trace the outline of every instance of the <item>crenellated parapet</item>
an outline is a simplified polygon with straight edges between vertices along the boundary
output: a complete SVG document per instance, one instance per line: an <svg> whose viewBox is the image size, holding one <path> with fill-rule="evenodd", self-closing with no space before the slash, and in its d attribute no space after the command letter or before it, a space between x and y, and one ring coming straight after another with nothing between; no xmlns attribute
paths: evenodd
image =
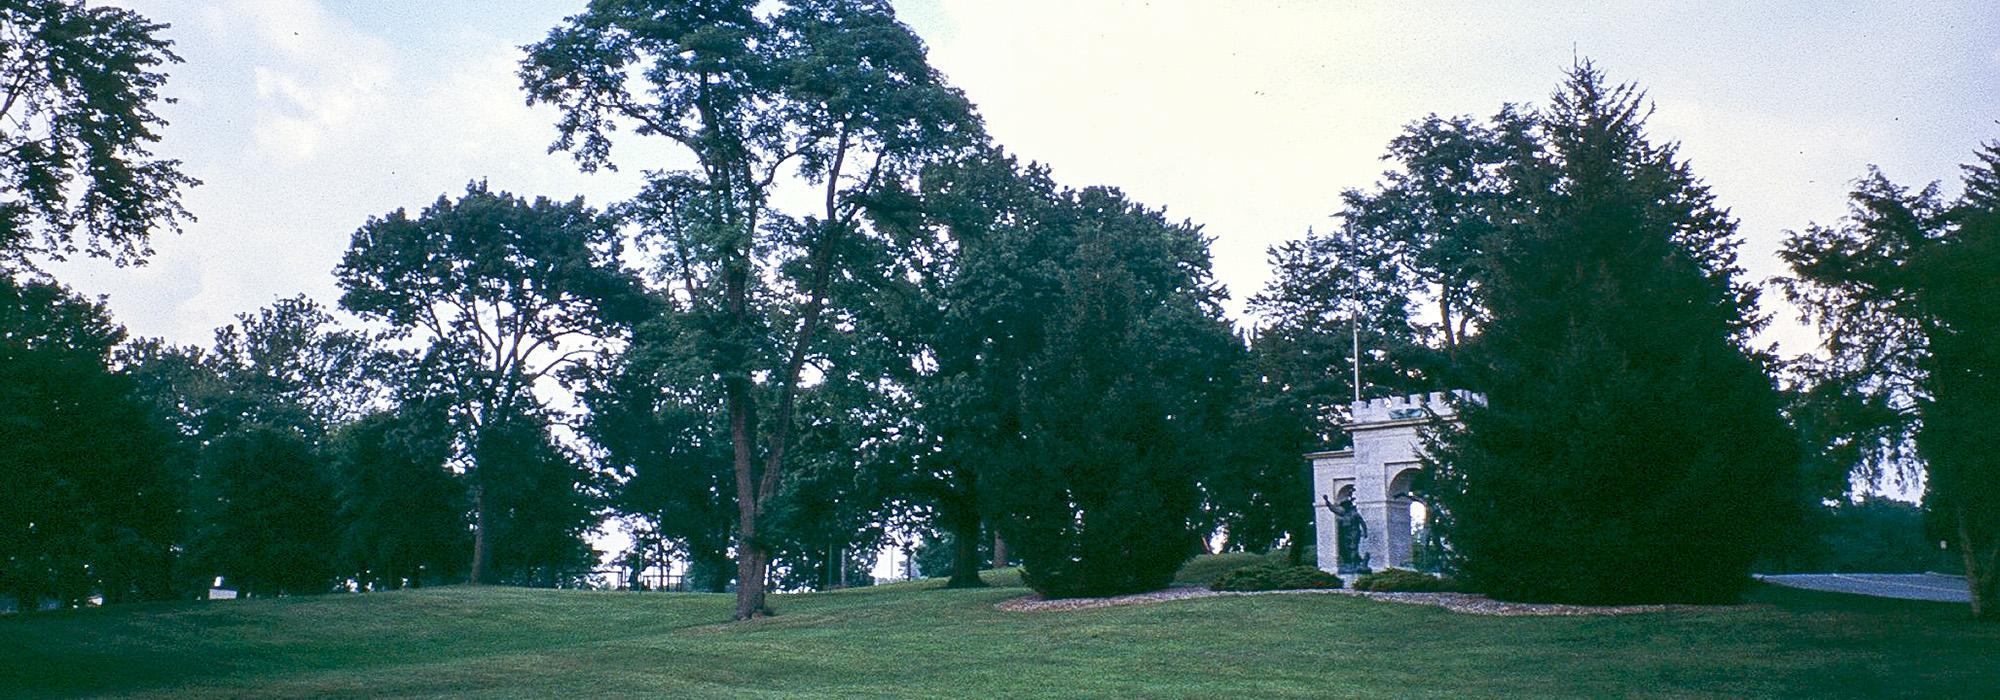
<svg viewBox="0 0 2000 700"><path fill-rule="evenodd" d="M1433 415L1442 417L1456 415L1455 402L1467 401L1484 405L1485 396L1464 390L1454 390L1450 392L1433 392L1356 401L1351 404L1351 422L1356 425L1409 420L1421 420Z"/></svg>

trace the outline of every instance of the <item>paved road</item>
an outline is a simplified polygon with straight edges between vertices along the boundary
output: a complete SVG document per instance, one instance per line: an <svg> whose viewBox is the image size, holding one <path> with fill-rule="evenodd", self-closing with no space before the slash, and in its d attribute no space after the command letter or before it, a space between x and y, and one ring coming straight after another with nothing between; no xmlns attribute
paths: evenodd
<svg viewBox="0 0 2000 700"><path fill-rule="evenodd" d="M1965 580L1959 577L1931 574L1792 574L1788 575L1758 575L1761 580L1774 584L1807 589L1905 599L1952 602L1970 602Z"/></svg>

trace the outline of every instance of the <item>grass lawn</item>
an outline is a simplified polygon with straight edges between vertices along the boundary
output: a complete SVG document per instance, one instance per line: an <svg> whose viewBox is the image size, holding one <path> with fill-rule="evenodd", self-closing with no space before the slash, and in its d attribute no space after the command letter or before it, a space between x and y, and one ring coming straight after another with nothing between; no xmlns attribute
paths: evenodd
<svg viewBox="0 0 2000 700"><path fill-rule="evenodd" d="M2000 626L1970 622L1963 605L1883 600L1770 587L1755 589L1748 604L1716 611L1577 618L1479 617L1327 594L1200 599L1074 612L1002 613L991 604L1026 593L1019 587L945 592L933 581L775 598L779 616L747 624L727 624L732 598L726 595L564 591L453 587L376 594L130 606L0 618L0 692L12 696L324 697L330 695L492 697L1350 697L1865 696L1990 697L2000 694Z"/></svg>

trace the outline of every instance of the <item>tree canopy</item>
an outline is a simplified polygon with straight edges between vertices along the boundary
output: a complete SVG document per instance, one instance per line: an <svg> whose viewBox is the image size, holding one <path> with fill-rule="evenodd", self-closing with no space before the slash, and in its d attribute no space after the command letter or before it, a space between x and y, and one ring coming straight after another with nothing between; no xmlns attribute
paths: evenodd
<svg viewBox="0 0 2000 700"><path fill-rule="evenodd" d="M478 584L497 560L528 555L495 554L495 540L497 503L544 497L561 504L571 501L576 484L551 475L572 470L559 446L526 433L544 430L543 404L535 385L599 350L630 323L641 304L633 278L617 261L618 238L612 219L576 200L560 203L541 198L530 201L473 182L458 201L443 197L414 218L402 210L372 219L357 230L336 275L344 292L341 305L365 318L383 321L404 337L416 336L425 343L417 368L416 396L448 406L459 465L466 471L475 528L469 580ZM522 546L549 556L570 557L566 551L516 527ZM537 516L544 524L573 538L579 531L569 514ZM536 489L519 493L496 493L495 485ZM504 476L486 469L491 462L511 465Z"/></svg>
<svg viewBox="0 0 2000 700"><path fill-rule="evenodd" d="M6 185L0 200L0 256L15 262L34 255L60 260L77 253L110 259L120 265L140 263L151 253L149 241L156 230L180 231L181 222L193 219L181 205L180 193L200 183L183 172L179 161L154 157L150 150L166 122L153 111L155 104L173 101L159 95L167 77L162 68L182 60L171 51L172 42L160 36L168 28L128 9L88 5L80 0L23 0L0 5L0 116L0 181Z"/></svg>

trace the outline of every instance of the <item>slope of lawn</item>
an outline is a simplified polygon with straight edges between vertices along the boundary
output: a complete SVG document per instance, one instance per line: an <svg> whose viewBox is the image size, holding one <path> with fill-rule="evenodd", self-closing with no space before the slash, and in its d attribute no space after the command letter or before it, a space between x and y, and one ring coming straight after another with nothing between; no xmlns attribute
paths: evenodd
<svg viewBox="0 0 2000 700"><path fill-rule="evenodd" d="M376 594L118 607L0 618L0 694L31 697L82 695L233 697L416 696L485 697L1220 697L1869 696L1972 697L2000 693L2000 626L1970 622L1962 605L1883 600L1769 587L1757 588L1748 604L1727 609L1611 617L1481 617L1333 595L1282 595L1200 599L1072 612L1000 613L992 604L1026 593L1017 586L968 591L936 590L936 581L775 598L779 616L747 624L727 623L732 600L727 595L599 592L453 587Z"/></svg>

